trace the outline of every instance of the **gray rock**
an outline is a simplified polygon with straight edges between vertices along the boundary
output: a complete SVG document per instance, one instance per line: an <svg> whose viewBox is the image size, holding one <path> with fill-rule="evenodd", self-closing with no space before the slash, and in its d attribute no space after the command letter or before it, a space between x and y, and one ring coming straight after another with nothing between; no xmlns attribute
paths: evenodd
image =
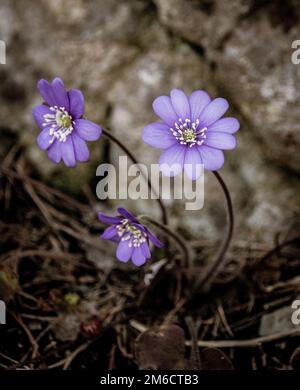
<svg viewBox="0 0 300 390"><path fill-rule="evenodd" d="M207 50L207 55L210 56L212 52L216 52L228 35L231 34L240 18L247 13L250 7L250 2L242 0L233 0L229 2L209 0L202 1L194 0L154 0L157 7L159 16L164 25L191 42Z"/></svg>
<svg viewBox="0 0 300 390"><path fill-rule="evenodd" d="M282 31L279 26L274 28L268 18L264 15L257 18L255 22L248 20L243 21L225 44L222 54L218 59L217 70L217 76L230 95L233 102L238 106L240 111L252 126L254 131L265 144L265 153L271 162L273 160L284 166L291 168L299 172L300 158L298 151L300 145L299 122L300 117L298 108L300 103L300 67L291 63L291 43L295 38L296 30L288 34ZM260 39L256 39L258 35Z"/></svg>
<svg viewBox="0 0 300 390"><path fill-rule="evenodd" d="M259 331L260 336L270 335L275 333L282 332L294 329L295 327L291 321L292 311L291 307L287 306L274 311L263 316L261 320Z"/></svg>

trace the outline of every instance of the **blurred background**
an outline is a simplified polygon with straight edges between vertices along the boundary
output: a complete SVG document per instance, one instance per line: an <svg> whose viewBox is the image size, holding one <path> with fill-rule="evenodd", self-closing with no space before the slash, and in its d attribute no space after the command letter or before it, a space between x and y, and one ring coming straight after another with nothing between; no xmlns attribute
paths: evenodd
<svg viewBox="0 0 300 390"><path fill-rule="evenodd" d="M232 194L236 216L236 226L232 256L238 269L242 269L253 254L256 259L279 243L294 237L299 232L300 112L300 66L292 63L292 42L300 38L300 10L298 1L220 0L57 0L48 1L0 0L0 39L6 43L6 65L0 65L0 160L10 172L8 182L2 182L1 212L3 216L1 224L2 234L11 230L11 236L2 237L1 250L3 257L13 259L16 247L32 251L42 247L61 249L69 253L79 253L105 275L115 264L112 245L90 245L97 236L101 225L93 220L95 211L101 209L109 212L116 204L99 202L95 196L97 166L102 162L115 162L120 151L104 139L91 145L91 161L71 169L54 165L36 145L35 140L39 131L31 115L32 108L41 101L36 86L40 78L51 80L58 75L63 79L67 88L79 88L84 92L86 114L88 118L110 128L136 155L141 162L155 162L160 153L141 142L141 133L144 126L155 119L151 105L156 96L168 93L174 87L184 89L187 94L196 89L206 89L212 97L222 96L231 103L228 115L237 117L241 123L241 129L237 134L238 146L235 151L225 152L226 161L221 173ZM39 237L37 231L44 222L37 221L28 210L28 202L22 199L23 187L12 173L18 165L18 176L32 177L83 204L82 209L56 194L48 201L68 213L89 226L96 224L90 238L78 249L73 242L79 234L73 232L72 241L56 239L45 243L44 237ZM213 176L207 173L205 177L205 208L198 212L185 212L181 203L167 202L172 226L189 239L215 250L224 233L226 217L223 195ZM286 271L286 259L277 260L259 273L262 283L273 284L298 275L299 259L292 250L293 266ZM160 215L153 201L133 203L128 201L125 205L134 211ZM49 215L26 186L32 200L52 229ZM283 301L289 305L297 289L293 283ZM26 285L34 278L25 265ZM69 291L65 285L65 294L76 292L79 297L87 291ZM35 271L36 257L27 254ZM243 288L248 289L252 282L247 278ZM247 356L247 367L251 365L251 358ZM38 186L41 197L47 197ZM94 269L89 276L96 278Z"/></svg>
<svg viewBox="0 0 300 390"><path fill-rule="evenodd" d="M299 11L296 1L252 1L236 0L228 2L208 0L100 1L61 0L28 2L2 0L0 11L0 34L7 46L7 64L0 67L1 109L1 137L5 130L15 135L26 147L24 152L41 177L69 192L80 194L82 185L88 182L95 193L95 167L107 157L111 159L118 151L102 142L93 146L92 162L71 170L54 166L36 146L35 139L38 132L31 115L31 108L41 101L35 85L40 78L50 79L60 75L68 88L81 88L85 94L86 114L90 119L110 127L137 155L141 162L154 162L159 153L141 142L141 132L146 123L155 119L151 105L156 96L167 93L174 87L182 88L188 93L195 89L206 89L213 97L224 96L231 104L229 115L237 116L241 122L237 151L226 153L226 163L222 171L233 197L238 220L237 238L271 241L278 232L287 233L294 223L299 204L299 127L300 113L298 107L299 98L300 67L291 62L291 43L299 37ZM205 208L201 213L188 213L180 223L193 234L210 237L222 232L224 221L222 196L214 180L207 174ZM173 224L178 223L176 206L172 211ZM9 146L2 139L1 151Z"/></svg>

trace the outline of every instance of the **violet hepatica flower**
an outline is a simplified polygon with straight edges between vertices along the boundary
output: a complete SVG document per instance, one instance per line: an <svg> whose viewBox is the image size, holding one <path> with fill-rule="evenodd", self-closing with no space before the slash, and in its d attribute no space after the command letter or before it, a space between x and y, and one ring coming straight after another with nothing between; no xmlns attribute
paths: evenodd
<svg viewBox="0 0 300 390"><path fill-rule="evenodd" d="M66 91L63 81L59 78L55 78L51 84L47 81L42 79L38 83L38 89L46 104L36 106L33 110L33 115L35 120L41 131L37 139L38 146L43 150L47 150L48 156L52 162L59 163L62 159L67 167L75 167L76 161L83 162L89 160L89 150L85 141L95 141L99 139L103 129L98 125L86 119L82 119L84 112L84 98L82 92L77 89L73 89Z"/></svg>
<svg viewBox="0 0 300 390"><path fill-rule="evenodd" d="M202 165L207 170L214 171L220 169L224 163L224 157L223 150L234 149L236 145L236 139L233 134L239 129L239 123L237 119L233 118L221 118L227 110L229 106L228 101L220 97L212 100L206 92L201 90L196 90L188 97L182 90L176 89L172 89L170 96L161 96L155 99L153 103L153 109L156 114L162 121L149 124L144 128L142 136L144 142L156 148L164 149L159 159L160 169L164 175L171 176L176 175L184 170L191 179L195 180L201 175L201 169L195 169ZM174 164L174 169L168 169Z"/></svg>
<svg viewBox="0 0 300 390"><path fill-rule="evenodd" d="M100 237L106 240L110 240L118 243L116 254L118 260L125 263L131 259L134 265L139 266L143 265L147 259L150 259L151 255L149 247L149 241L151 241L155 246L160 248L164 246L147 228L138 221L136 217L124 208L118 208L119 215L115 217L108 216L100 212L98 216L103 223L111 225L103 233Z"/></svg>

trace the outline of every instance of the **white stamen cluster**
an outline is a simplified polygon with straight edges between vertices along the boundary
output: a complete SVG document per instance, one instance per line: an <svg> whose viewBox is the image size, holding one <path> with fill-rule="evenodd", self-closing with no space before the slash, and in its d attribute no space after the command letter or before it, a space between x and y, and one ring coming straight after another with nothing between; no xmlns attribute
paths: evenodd
<svg viewBox="0 0 300 390"><path fill-rule="evenodd" d="M175 138L183 145L189 145L187 146L192 147L195 145L201 146L204 142L206 137L206 133L207 127L202 128L198 131L199 119L194 122L187 118L183 122L183 118L179 118L178 122L174 122L174 128L170 128L171 131Z"/></svg>
<svg viewBox="0 0 300 390"><path fill-rule="evenodd" d="M147 237L146 233L142 231L136 227L127 219L123 219L120 224L116 226L116 227L119 237L121 237L121 241L126 241L130 240L128 244L129 247L139 247L142 243L146 242Z"/></svg>
<svg viewBox="0 0 300 390"><path fill-rule="evenodd" d="M64 107L53 106L49 108L53 113L49 113L44 115L44 121L43 126L51 125L49 134L54 137L48 143L52 144L56 138L61 142L66 142L68 136L72 133L74 128L73 126L75 122L73 121L71 116Z"/></svg>

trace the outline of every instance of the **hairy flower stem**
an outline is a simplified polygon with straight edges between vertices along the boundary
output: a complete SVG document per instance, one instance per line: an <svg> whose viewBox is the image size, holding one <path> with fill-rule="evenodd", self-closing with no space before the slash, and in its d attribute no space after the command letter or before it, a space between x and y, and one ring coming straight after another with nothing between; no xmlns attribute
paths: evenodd
<svg viewBox="0 0 300 390"><path fill-rule="evenodd" d="M221 186L225 196L226 200L228 216L228 228L226 236L224 241L220 248L219 252L217 253L216 258L211 264L205 274L203 278L197 283L195 289L200 290L207 291L217 275L218 272L221 268L225 259L225 255L228 249L233 235L234 223L234 216L232 202L230 194L228 189L220 174L216 171L212 171Z"/></svg>
<svg viewBox="0 0 300 390"><path fill-rule="evenodd" d="M181 236L174 232L167 226L156 221L149 217L145 215L141 215L137 217L146 221L147 221L158 228L162 231L170 238L174 241L180 251L181 252L184 264L183 265L184 267L188 267L191 263L191 259L192 255L187 243L185 241Z"/></svg>
<svg viewBox="0 0 300 390"><path fill-rule="evenodd" d="M139 164L136 158L135 157L125 145L117 138L112 135L110 131L103 129L103 134L113 142L119 146L128 156L131 159L134 164ZM161 210L162 218L162 222L164 225L168 225L168 218L167 214L166 209L160 197L157 197L157 201ZM141 169L141 173L143 177L147 180L148 187L150 191L150 193L154 194L156 196L157 195L152 185L150 178L145 175L143 171Z"/></svg>

